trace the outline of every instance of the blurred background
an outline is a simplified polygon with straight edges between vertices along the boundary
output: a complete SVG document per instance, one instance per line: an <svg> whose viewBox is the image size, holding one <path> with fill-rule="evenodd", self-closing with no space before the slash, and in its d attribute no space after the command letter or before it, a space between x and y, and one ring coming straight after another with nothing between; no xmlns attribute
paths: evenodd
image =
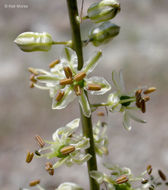
<svg viewBox="0 0 168 190"><path fill-rule="evenodd" d="M27 70L28 67L38 67L47 69L50 62L59 57L61 52L62 46L55 46L47 53L39 52L29 53L25 53L19 50L13 42L17 35L26 31L41 32L45 31L51 34L54 40L69 40L71 36L67 11L65 0L60 1L32 0L0 0L0 7L0 108L0 190L18 189L21 187L28 187L29 181L41 178L41 185L49 190L54 188L64 181L76 182L86 189L88 189L88 185L87 170L85 166L74 166L70 169L63 166L56 170L53 177L48 175L44 168L45 160L34 159L30 165L25 163L26 152L35 150L38 146L34 140L36 133L49 140L53 132L59 127L63 126L73 119L79 117L79 110L77 101L75 101L65 109L60 111L51 110L51 100L48 95L48 92L29 88L29 74ZM120 34L108 45L100 47L104 53L103 59L93 74L104 76L107 80L111 81L111 71L122 69L128 91L142 85L157 86L157 92L153 94L151 100L148 104L146 114L139 115L148 121L145 125L133 123L133 128L131 132L127 132L122 125L122 116L120 113L116 114L110 114L108 119L109 125L108 135L110 140L109 145L109 155L102 159L98 158L99 166L104 162L108 162L125 166L130 167L135 174L139 174L145 169L148 164L152 164L155 169L161 168L168 175L168 132L167 128L168 118L167 96L168 90L168 27L167 23L168 15L168 0L120 0L121 4L121 12L113 20L114 23L121 26ZM82 25L83 34L82 35L84 40L87 36L88 30L92 27L92 23L84 21ZM95 48L90 45L84 51L86 61L90 54L91 56ZM107 95L103 97L90 97L92 102L96 102L107 99ZM93 1L85 0L84 7L84 13ZM94 114L92 119L96 122L99 118ZM79 8L82 0L78 0ZM101 120L107 120L106 117Z"/></svg>

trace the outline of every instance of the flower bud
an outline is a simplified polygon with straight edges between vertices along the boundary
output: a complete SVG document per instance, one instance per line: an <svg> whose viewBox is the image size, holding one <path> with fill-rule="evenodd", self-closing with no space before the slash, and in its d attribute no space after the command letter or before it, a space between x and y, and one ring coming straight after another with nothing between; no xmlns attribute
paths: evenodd
<svg viewBox="0 0 168 190"><path fill-rule="evenodd" d="M111 39L118 35L120 30L120 27L108 21L107 21L103 23L97 27L93 28L90 32L89 35L90 41L94 44L92 45L98 46L102 44L102 43L106 43Z"/></svg>
<svg viewBox="0 0 168 190"><path fill-rule="evenodd" d="M97 23L109 20L115 17L118 12L120 11L120 4L116 1L118 0L102 0L101 2L92 4L88 9L87 14L88 18Z"/></svg>
<svg viewBox="0 0 168 190"><path fill-rule="evenodd" d="M50 49L52 45L52 38L50 34L44 32L42 33L29 32L25 32L21 34L15 39L14 43L15 42L18 45L21 50L25 52L40 51L46 51L50 50Z"/></svg>

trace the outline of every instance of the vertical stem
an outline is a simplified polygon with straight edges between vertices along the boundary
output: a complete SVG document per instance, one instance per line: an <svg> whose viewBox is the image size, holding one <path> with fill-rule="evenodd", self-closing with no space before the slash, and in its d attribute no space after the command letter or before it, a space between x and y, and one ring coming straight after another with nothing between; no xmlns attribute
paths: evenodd
<svg viewBox="0 0 168 190"><path fill-rule="evenodd" d="M69 17L71 26L72 34L72 41L73 49L76 51L78 59L78 70L81 70L83 66L83 57L82 44L80 30L80 24L77 20L78 14L77 1L75 0L67 0L67 4L69 13ZM81 107L80 108L81 118L83 131L83 135L89 138L90 140L90 146L86 151L86 153L88 153L92 155L91 159L87 162L88 169L88 173L93 170L97 170L96 153L95 155L94 141L93 137L92 122L91 117L85 117L83 114ZM90 190L99 190L99 186L97 182L92 178L91 178L89 174L90 188Z"/></svg>

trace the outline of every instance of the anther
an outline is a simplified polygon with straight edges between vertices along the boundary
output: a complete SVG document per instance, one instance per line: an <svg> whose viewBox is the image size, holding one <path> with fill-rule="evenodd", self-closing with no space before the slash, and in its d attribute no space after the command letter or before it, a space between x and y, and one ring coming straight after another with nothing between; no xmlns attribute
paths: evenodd
<svg viewBox="0 0 168 190"><path fill-rule="evenodd" d="M74 80L77 81L81 81L86 75L86 73L85 72L82 72L78 73L78 74L74 76Z"/></svg>
<svg viewBox="0 0 168 190"><path fill-rule="evenodd" d="M156 89L155 87L151 87L149 88L142 93L147 94L148 94L153 92L157 90Z"/></svg>
<svg viewBox="0 0 168 190"><path fill-rule="evenodd" d="M38 156L42 156L41 155L38 150L35 150L35 154Z"/></svg>
<svg viewBox="0 0 168 190"><path fill-rule="evenodd" d="M63 68L64 70L65 76L68 78L72 78L72 72L70 68L69 67L65 67Z"/></svg>
<svg viewBox="0 0 168 190"><path fill-rule="evenodd" d="M59 91L59 92L56 97L56 101L59 102L63 97L65 92L63 91Z"/></svg>
<svg viewBox="0 0 168 190"><path fill-rule="evenodd" d="M81 94L81 89L79 85L75 85L77 86L74 86L74 90L77 96L80 96Z"/></svg>
<svg viewBox="0 0 168 190"><path fill-rule="evenodd" d="M152 166L150 165L148 165L146 169L148 174L150 175L152 172Z"/></svg>
<svg viewBox="0 0 168 190"><path fill-rule="evenodd" d="M101 86L97 84L88 84L88 90L97 91L101 90Z"/></svg>
<svg viewBox="0 0 168 190"><path fill-rule="evenodd" d="M42 139L43 138L38 135L36 135L35 138L40 147L43 148L45 144L44 140Z"/></svg>
<svg viewBox="0 0 168 190"><path fill-rule="evenodd" d="M32 153L28 152L26 158L26 162L29 163L31 162L34 156L34 153Z"/></svg>
<svg viewBox="0 0 168 190"><path fill-rule="evenodd" d="M117 184L122 184L127 182L128 181L128 177L125 175L123 175L121 176L115 180Z"/></svg>
<svg viewBox="0 0 168 190"><path fill-rule="evenodd" d="M144 184L148 183L148 179L145 179L140 182L143 184Z"/></svg>
<svg viewBox="0 0 168 190"><path fill-rule="evenodd" d="M61 60L57 59L56 60L52 62L49 64L49 68L52 68L56 66L54 65L56 65L61 62L59 61Z"/></svg>
<svg viewBox="0 0 168 190"><path fill-rule="evenodd" d="M160 177L163 181L166 181L166 175L160 170L158 170L158 173Z"/></svg>
<svg viewBox="0 0 168 190"><path fill-rule="evenodd" d="M105 116L104 112L97 112L97 116Z"/></svg>
<svg viewBox="0 0 168 190"><path fill-rule="evenodd" d="M39 74L34 68L30 67L28 69L29 72L35 75L38 75Z"/></svg>
<svg viewBox="0 0 168 190"><path fill-rule="evenodd" d="M30 88L34 88L34 82L30 82L29 86Z"/></svg>
<svg viewBox="0 0 168 190"><path fill-rule="evenodd" d="M145 102L149 101L150 99L150 97L148 96L146 96L143 98Z"/></svg>
<svg viewBox="0 0 168 190"><path fill-rule="evenodd" d="M45 164L45 168L47 172L51 175L54 175L54 171L53 166L50 162L48 162Z"/></svg>
<svg viewBox="0 0 168 190"><path fill-rule="evenodd" d="M71 145L68 146L64 147L60 150L60 151L62 155L66 155L70 153L75 151L75 147Z"/></svg>
<svg viewBox="0 0 168 190"><path fill-rule="evenodd" d="M31 182L30 181L29 186L33 187L31 186L35 186L40 183L40 180L36 180Z"/></svg>
<svg viewBox="0 0 168 190"><path fill-rule="evenodd" d="M38 81L35 79L35 75L33 73L30 77L30 81L31 81L35 83Z"/></svg>
<svg viewBox="0 0 168 190"><path fill-rule="evenodd" d="M143 98L141 101L141 109L142 113L145 113L146 111L146 107L145 100Z"/></svg>
<svg viewBox="0 0 168 190"><path fill-rule="evenodd" d="M60 81L60 85L65 85L72 84L73 81L72 78L66 78L61 80Z"/></svg>

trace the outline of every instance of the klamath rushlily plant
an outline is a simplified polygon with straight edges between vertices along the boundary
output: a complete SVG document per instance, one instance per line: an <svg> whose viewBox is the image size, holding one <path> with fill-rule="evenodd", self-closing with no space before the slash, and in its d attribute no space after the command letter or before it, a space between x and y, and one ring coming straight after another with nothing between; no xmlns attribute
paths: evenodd
<svg viewBox="0 0 168 190"><path fill-rule="evenodd" d="M88 78L88 75L93 71L97 64L102 54L100 50L88 61L84 65L83 69L80 71L77 70L77 56L75 52L71 49L66 47L65 50L65 58L61 58L59 61L57 60L50 65L51 69L50 72L40 69L31 68L29 69L33 74L31 78L32 84L34 86L41 89L47 89L50 91L50 95L53 100L52 103L52 109L62 109L64 108L77 97L79 97L79 101L85 116L88 117L91 115L91 111L87 96L85 95L84 91L88 91L93 95L102 95L109 91L111 88L110 84L102 77L95 76Z"/></svg>

